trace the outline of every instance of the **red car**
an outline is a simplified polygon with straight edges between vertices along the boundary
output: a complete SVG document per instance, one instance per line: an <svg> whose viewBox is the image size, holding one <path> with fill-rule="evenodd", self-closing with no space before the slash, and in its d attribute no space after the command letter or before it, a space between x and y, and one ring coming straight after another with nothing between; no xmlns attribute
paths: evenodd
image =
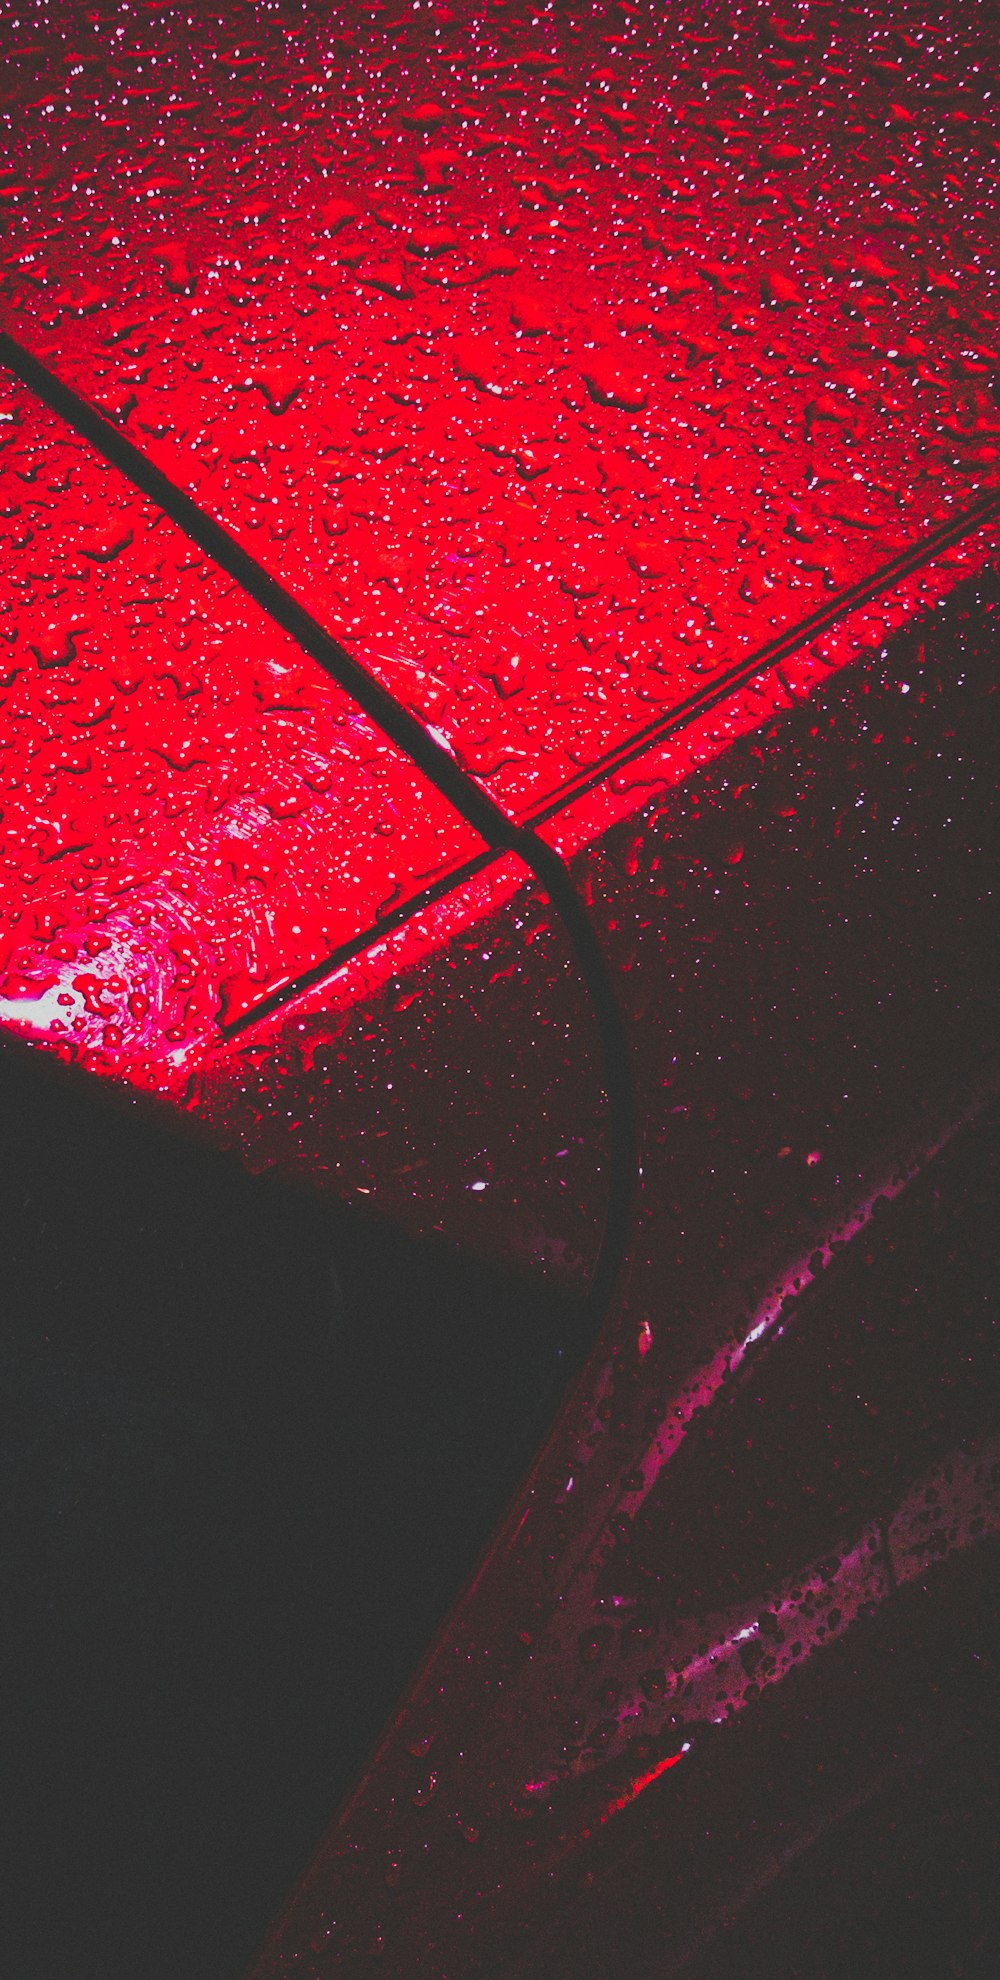
<svg viewBox="0 0 1000 1980"><path fill-rule="evenodd" d="M238 1974L324 1820L337 1816L253 1976L637 1976L995 1971L995 1562L1000 1454L992 1289L997 1071L990 896L994 875L998 357L991 174L997 154L992 10L696 8L233 7L208 21L150 2L31 26L12 15L3 163L2 951L13 1340L15 1605L30 1616L16 1738L48 1886L19 1973ZM177 1481L200 1448L216 1540ZM132 1538L94 1580L94 1532L124 1520Z"/></svg>

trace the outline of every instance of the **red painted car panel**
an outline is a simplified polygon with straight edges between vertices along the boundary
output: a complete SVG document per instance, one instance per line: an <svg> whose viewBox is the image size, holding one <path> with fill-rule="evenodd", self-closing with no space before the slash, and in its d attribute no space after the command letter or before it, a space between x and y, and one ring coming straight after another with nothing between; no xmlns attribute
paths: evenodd
<svg viewBox="0 0 1000 1980"><path fill-rule="evenodd" d="M984 1114L995 1091L986 909L999 491L992 10L939 19L913 4L882 25L854 7L488 10L433 4L185 16L171 5L103 15L76 8L31 35L7 7L11 73L4 109L3 398L2 1020L49 1049L186 1105L254 1167L274 1166L587 1292L610 1203L629 1262L587 1369L500 1537L256 1974L555 1972L545 1912L616 1874L618 1818L679 1787L704 1735L799 1682L792 1636L810 1652L997 1525L987 1419L953 1452L928 1428L907 1464L781 1569L740 1540L731 1583L706 1595L670 1519L670 1464L765 1348L811 1285ZM34 359L91 405L387 691L523 839L486 838L337 678L163 508L27 388ZM638 1096L639 1176L627 1231L607 1026L558 901L529 870L531 835L566 862L614 978ZM933 1492L947 1539L929 1550L915 1527ZM567 1972L611 1972L570 1934Z"/></svg>

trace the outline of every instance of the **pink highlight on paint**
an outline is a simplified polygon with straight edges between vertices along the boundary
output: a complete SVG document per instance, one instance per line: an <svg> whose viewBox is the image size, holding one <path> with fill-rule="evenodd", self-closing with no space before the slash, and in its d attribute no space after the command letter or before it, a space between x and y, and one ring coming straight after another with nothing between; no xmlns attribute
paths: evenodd
<svg viewBox="0 0 1000 1980"><path fill-rule="evenodd" d="M629 1805L648 1787L679 1763L679 1762L690 1749L690 1743L686 1743L679 1752L663 1759L647 1772L634 1780L626 1791L612 1802L601 1819L605 1823L613 1813L619 1812Z"/></svg>

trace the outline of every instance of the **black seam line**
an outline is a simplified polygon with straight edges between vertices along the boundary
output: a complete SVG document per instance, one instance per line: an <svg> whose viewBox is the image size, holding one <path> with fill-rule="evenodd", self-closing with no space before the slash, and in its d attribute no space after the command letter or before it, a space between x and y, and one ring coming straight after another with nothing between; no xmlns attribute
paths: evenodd
<svg viewBox="0 0 1000 1980"><path fill-rule="evenodd" d="M756 677L775 668L858 609L870 603L946 549L953 546L1000 513L1000 491L995 491L937 528L882 565L871 576L836 594L830 603L758 649L682 701L674 704L665 716L641 731L634 732L613 750L594 761L578 779L565 783L547 804L530 814L530 823L537 828L631 762L689 724Z"/></svg>
<svg viewBox="0 0 1000 1980"><path fill-rule="evenodd" d="M0 333L0 359L22 382L161 510L336 681L404 754L412 760L486 843L504 850L518 850L525 833L461 769L453 757L408 710L329 634L322 625L220 525L161 471L111 421L5 333Z"/></svg>
<svg viewBox="0 0 1000 1980"><path fill-rule="evenodd" d="M6 333L0 333L0 361L165 513L334 679L472 826L492 850L458 868L271 995L220 1032L226 1038L237 1036L304 992L507 851L517 854L539 881L564 924L594 1008L606 1060L612 1147L611 1178L604 1236L587 1301L606 1305L623 1262L638 1162L635 1105L628 1046L613 980L598 938L563 859L535 830L626 765L685 727L761 673L766 672L1000 512L1000 491L988 496L937 529L734 666L591 765L521 825L510 819L412 715L219 524L168 479L113 423ZM624 1158L627 1143L629 1170L624 1181L618 1155Z"/></svg>
<svg viewBox="0 0 1000 1980"><path fill-rule="evenodd" d="M966 536L1000 512L1000 496L989 496L900 554L817 613L735 665L670 710L668 714L597 761L572 784L562 784L550 800L529 814L526 823L536 830L627 765L670 738L764 672L774 668L819 635ZM333 975L354 957L492 864L499 855L492 851L451 869L449 875L423 890L267 996L236 1020L219 1025L223 1037L237 1037Z"/></svg>
<svg viewBox="0 0 1000 1980"><path fill-rule="evenodd" d="M304 607L218 524L143 455L112 422L7 334L0 332L0 360L21 382L156 505L269 615L359 706L495 852L513 852L536 877L561 920L587 990L602 1043L608 1100L610 1156L604 1227L585 1302L595 1322L603 1320L625 1263L638 1176L638 1137L630 1050L614 979L599 938L563 858L529 827L514 823L410 713L334 639Z"/></svg>
<svg viewBox="0 0 1000 1980"><path fill-rule="evenodd" d="M405 901L379 915L376 922L264 997L241 1015L229 1021L220 1021L219 1028L222 1037L229 1042L324 981L356 956L372 948L397 929L495 863L502 855L491 848L451 869Z"/></svg>

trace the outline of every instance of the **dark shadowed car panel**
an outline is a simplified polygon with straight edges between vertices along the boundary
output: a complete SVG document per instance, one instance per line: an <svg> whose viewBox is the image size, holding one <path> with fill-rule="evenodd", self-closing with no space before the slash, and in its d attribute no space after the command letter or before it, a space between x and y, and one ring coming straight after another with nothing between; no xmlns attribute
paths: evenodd
<svg viewBox="0 0 1000 1980"><path fill-rule="evenodd" d="M254 1978L711 1975L772 1957L776 1973L911 1973L922 1880L950 1927L923 1935L929 1973L993 1971L997 1928L972 1815L937 1881L904 1799L941 1793L950 1756L993 1829L998 1432L994 1305L996 1002L992 954L1000 512L995 177L996 9L805 7L411 5L84 9L28 20L4 0L0 290L0 993L17 1199L17 1106L72 1128L133 1207L93 1238L93 1310L121 1245L120 1321L91 1328L84 1265L49 1360L47 1312L73 1278L74 1185L53 1192L54 1266L31 1294L31 1250L45 1245L44 1129L9 1242L15 1390L44 1427L14 1434L36 1496L67 1413L81 1515L54 1560L108 1683L112 1621L156 1573L243 1674L198 1845L173 1859L205 1938L187 1947L132 1850L122 1931L100 1942L121 1809L87 1858L56 1814L47 1851L89 1865L93 1911L74 1971L237 1973L324 1822L341 1808ZM229 1622L176 1570L194 1512L173 1484L191 1442L234 1548L262 1549L304 1615L300 1715L235 1654L234 1613L280 1658L281 1628L256 1572L222 1560ZM170 1503L155 1570L125 1545L120 1576L84 1594L95 1529L135 1479L138 1504ZM142 1684L119 1721L65 1713L80 1796L92 1737L106 1806L121 1780L149 1822L140 1775L107 1757L150 1728ZM149 1291L139 1239L169 1170L177 1224L177 1314ZM302 1438L301 1488L282 1525L242 1486L275 1389L271 1485ZM802 1948L805 1892L860 1878L856 1923ZM231 1236L232 1293L220 1298L191 1187L198 1175ZM245 1301L252 1350L235 1416L222 1392ZM179 1731L176 1804L189 1824L198 1770ZM257 1841L212 1850L245 1791ZM201 1327L213 1357L200 1429L191 1343ZM29 1609L45 1616L45 1574L17 1544ZM18 1970L63 1970L58 1925ZM172 1662L178 1728L199 1656ZM333 1282L338 1348L317 1317ZM263 1820L268 1765L286 1813ZM209 1418L234 1455L213 1470ZM76 1484L48 1507L56 1533Z"/></svg>

